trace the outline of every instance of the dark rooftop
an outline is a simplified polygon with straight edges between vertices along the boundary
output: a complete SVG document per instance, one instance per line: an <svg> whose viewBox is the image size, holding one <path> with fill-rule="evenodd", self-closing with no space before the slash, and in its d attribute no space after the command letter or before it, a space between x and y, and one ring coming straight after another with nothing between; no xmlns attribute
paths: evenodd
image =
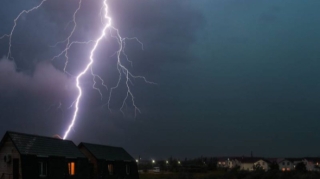
<svg viewBox="0 0 320 179"><path fill-rule="evenodd" d="M56 156L70 158L84 158L85 156L81 153L77 147L72 141L59 139L55 138L35 135L19 133L15 132L8 132L4 135L10 137L20 154L25 155L29 154L30 155L44 156L45 157L52 156Z"/></svg>
<svg viewBox="0 0 320 179"><path fill-rule="evenodd" d="M84 143L83 142L79 144L79 147L84 146L87 150L88 148L89 152L97 159L104 160L118 161L120 160L127 161L134 161L134 158L122 148L120 147L107 146L103 145L96 144Z"/></svg>

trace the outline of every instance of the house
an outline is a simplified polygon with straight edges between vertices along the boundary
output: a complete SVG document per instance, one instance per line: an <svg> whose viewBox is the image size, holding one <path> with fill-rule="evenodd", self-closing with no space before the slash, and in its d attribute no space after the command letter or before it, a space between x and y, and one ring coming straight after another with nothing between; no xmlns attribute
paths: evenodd
<svg viewBox="0 0 320 179"><path fill-rule="evenodd" d="M254 166L258 167L258 166L262 168L264 171L268 171L269 170L269 166L270 162L264 159L261 159L257 161L254 163Z"/></svg>
<svg viewBox="0 0 320 179"><path fill-rule="evenodd" d="M254 165L257 161L261 160L261 158L251 157L244 157L240 159L240 170L242 170L253 171L254 169Z"/></svg>
<svg viewBox="0 0 320 179"><path fill-rule="evenodd" d="M12 132L6 132L0 143L0 179L35 179L39 178L62 179L75 179L88 178L89 173L88 170L88 159L80 151L72 141L48 137Z"/></svg>
<svg viewBox="0 0 320 179"><path fill-rule="evenodd" d="M108 146L95 144L85 143L81 142L78 147L89 160L89 161L93 166L93 174L94 178L127 179L139 179L139 176L136 162L132 156L126 152L123 148L119 147Z"/></svg>
<svg viewBox="0 0 320 179"><path fill-rule="evenodd" d="M279 160L278 164L279 166L279 170L284 171L290 171L294 170L296 165L301 162L302 162L302 159L300 158L285 158L281 160Z"/></svg>
<svg viewBox="0 0 320 179"><path fill-rule="evenodd" d="M302 160L302 161L305 165L307 170L310 171L320 171L320 158L318 157L307 157Z"/></svg>
<svg viewBox="0 0 320 179"><path fill-rule="evenodd" d="M228 161L229 163L229 158L225 157L219 157L221 158L217 158L217 167L220 168L228 168L229 166Z"/></svg>
<svg viewBox="0 0 320 179"><path fill-rule="evenodd" d="M231 157L229 158L228 159L228 167L231 169L236 167L240 167L241 163L241 159L244 157Z"/></svg>

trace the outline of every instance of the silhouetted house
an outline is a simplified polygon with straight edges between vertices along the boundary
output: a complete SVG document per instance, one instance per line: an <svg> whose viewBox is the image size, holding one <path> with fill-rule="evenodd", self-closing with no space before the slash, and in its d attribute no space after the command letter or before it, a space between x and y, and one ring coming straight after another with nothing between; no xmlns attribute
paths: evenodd
<svg viewBox="0 0 320 179"><path fill-rule="evenodd" d="M59 139L50 137L46 137L35 135L25 134L14 132L6 132L0 143L0 179L35 179L39 178L62 179L73 179L88 178L89 174L88 169L88 160L80 151L72 141Z"/></svg>
<svg viewBox="0 0 320 179"><path fill-rule="evenodd" d="M84 143L80 143L78 146L81 151L86 155L89 160L89 162L93 164L93 174L94 178L129 179L139 179L138 169L136 162L132 156L126 152L123 148L119 147L115 147L95 144Z"/></svg>

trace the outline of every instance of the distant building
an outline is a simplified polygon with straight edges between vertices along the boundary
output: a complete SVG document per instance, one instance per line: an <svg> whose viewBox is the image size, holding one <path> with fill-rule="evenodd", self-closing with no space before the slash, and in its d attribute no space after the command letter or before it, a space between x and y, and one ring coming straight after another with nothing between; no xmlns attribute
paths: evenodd
<svg viewBox="0 0 320 179"><path fill-rule="evenodd" d="M93 174L94 178L104 178L119 179L117 178L124 179L139 179L137 164L134 158L129 154L121 147L115 147L95 144L83 143L79 143L78 148L88 157L89 161L93 166Z"/></svg>
<svg viewBox="0 0 320 179"><path fill-rule="evenodd" d="M302 162L302 158L287 158L283 159L278 162L279 168L279 170L284 171L290 171L294 170L296 165L301 162Z"/></svg>
<svg viewBox="0 0 320 179"><path fill-rule="evenodd" d="M262 169L265 171L267 171L271 168L269 166L270 162L269 161L264 159L261 159L257 161L254 163L254 166L257 166L255 167L260 166L261 168Z"/></svg>
<svg viewBox="0 0 320 179"><path fill-rule="evenodd" d="M253 171L254 169L254 165L257 161L261 160L261 158L245 157L243 157L240 161L240 170L242 170Z"/></svg>
<svg viewBox="0 0 320 179"><path fill-rule="evenodd" d="M305 165L307 170L310 171L320 171L320 157L307 157L302 160L302 161Z"/></svg>
<svg viewBox="0 0 320 179"><path fill-rule="evenodd" d="M219 157L221 158L217 158L217 167L220 168L229 168L229 160L228 159L230 158L224 157Z"/></svg>
<svg viewBox="0 0 320 179"><path fill-rule="evenodd" d="M6 132L0 143L0 179L36 179L41 178L64 179L80 179L89 177L88 166L88 159L79 151L77 147L72 141L59 139L50 137L46 137L35 135L26 134L14 132Z"/></svg>

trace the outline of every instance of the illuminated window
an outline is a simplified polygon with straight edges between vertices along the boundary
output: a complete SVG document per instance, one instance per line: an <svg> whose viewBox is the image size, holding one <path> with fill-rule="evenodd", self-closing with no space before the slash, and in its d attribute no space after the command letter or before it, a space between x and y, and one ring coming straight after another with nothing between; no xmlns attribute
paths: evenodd
<svg viewBox="0 0 320 179"><path fill-rule="evenodd" d="M290 171L290 168L287 168L287 171Z"/></svg>
<svg viewBox="0 0 320 179"><path fill-rule="evenodd" d="M282 168L282 171L285 171L285 168Z"/></svg>
<svg viewBox="0 0 320 179"><path fill-rule="evenodd" d="M40 162L38 163L39 171L39 176L42 177L46 177L47 175L47 163L45 162Z"/></svg>
<svg viewBox="0 0 320 179"><path fill-rule="evenodd" d="M110 175L113 175L114 169L112 164L108 164L108 170Z"/></svg>
<svg viewBox="0 0 320 179"><path fill-rule="evenodd" d="M130 167L127 163L126 168L126 174L129 175L130 173Z"/></svg>
<svg viewBox="0 0 320 179"><path fill-rule="evenodd" d="M75 162L70 162L68 163L69 175L75 175Z"/></svg>

